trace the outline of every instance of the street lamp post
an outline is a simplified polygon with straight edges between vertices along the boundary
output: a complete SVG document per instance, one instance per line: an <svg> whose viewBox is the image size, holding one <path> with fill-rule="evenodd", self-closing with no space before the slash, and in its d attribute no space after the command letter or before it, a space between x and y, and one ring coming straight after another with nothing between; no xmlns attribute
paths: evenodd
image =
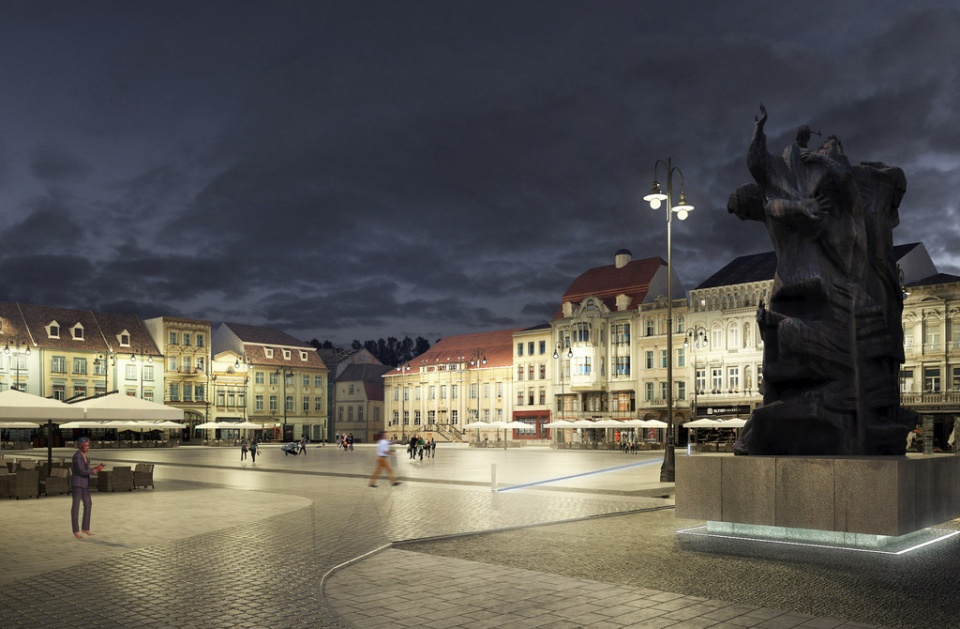
<svg viewBox="0 0 960 629"><path fill-rule="evenodd" d="M698 394L699 390L697 360L697 350L702 347L705 347L707 342L706 329L698 325L693 328L687 329L684 344L684 348L691 347L693 350L693 405L690 419L695 421L698 411Z"/></svg>
<svg viewBox="0 0 960 629"><path fill-rule="evenodd" d="M282 375L283 381L283 403L284 407L283 416L283 425L282 432L284 441L288 441L287 430L287 414L288 410L287 397L287 382L288 378L293 376L294 372L292 368L282 367L277 370L278 374Z"/></svg>
<svg viewBox="0 0 960 629"><path fill-rule="evenodd" d="M31 352L28 339L22 339L19 337L14 338L10 338L3 351L5 354L10 355L11 353L10 343L14 344L15 348L12 354L14 356L16 364L16 378L14 388L21 391L19 374L20 370L20 356L30 356ZM26 349L21 353L21 347Z"/></svg>
<svg viewBox="0 0 960 629"><path fill-rule="evenodd" d="M108 352L98 354L97 358L94 361L94 365L97 366L102 365L105 380L104 395L109 394L109 386L108 381L109 371L109 367L116 364L116 359L117 355L115 352L107 351Z"/></svg>
<svg viewBox="0 0 960 629"><path fill-rule="evenodd" d="M658 210L666 201L667 246L667 357L667 414L668 432L663 464L661 470L661 482L675 482L675 470L673 400L673 385L672 368L673 360L672 349L673 327L672 308L673 304L672 283L672 220L674 212L680 220L685 220L694 207L687 203L684 190L684 179L682 171L677 167L673 167L670 159L655 161L655 176L650 192L642 198L649 203L652 209ZM679 202L675 207L673 204L672 179L674 171L679 174L681 182ZM666 169L666 193L662 192L657 178L658 170L661 165Z"/></svg>
<svg viewBox="0 0 960 629"><path fill-rule="evenodd" d="M564 410L565 395L563 373L563 363L560 352L563 348L563 342L557 340L553 357L557 362L558 368L557 370L558 376L561 386L561 395L559 399L558 410L561 414L558 414L558 419L562 419L562 413ZM573 355L572 348L567 348L566 356L569 362Z"/></svg>
<svg viewBox="0 0 960 629"><path fill-rule="evenodd" d="M468 363L476 368L477 378L477 416L476 421L480 421L481 410L480 389L480 370L481 365L485 365L487 361L485 354L485 350L482 348L477 348L472 352L470 362Z"/></svg>
<svg viewBox="0 0 960 629"><path fill-rule="evenodd" d="M405 415L405 401L406 391L404 379L404 375L410 370L410 365L401 365L396 368L397 371L401 373L398 395L401 405L398 421L401 426L401 442L406 440L405 428L406 426Z"/></svg>

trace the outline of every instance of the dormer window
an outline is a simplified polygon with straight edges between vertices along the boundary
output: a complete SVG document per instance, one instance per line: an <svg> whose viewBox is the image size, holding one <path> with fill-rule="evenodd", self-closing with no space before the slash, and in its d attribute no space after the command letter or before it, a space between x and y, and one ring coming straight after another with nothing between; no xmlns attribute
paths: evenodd
<svg viewBox="0 0 960 629"><path fill-rule="evenodd" d="M301 361L307 361L307 357L308 355L306 351L300 351L300 355Z"/></svg>
<svg viewBox="0 0 960 629"><path fill-rule="evenodd" d="M291 351L289 350L283 350L283 355L284 359L290 359L291 357Z"/></svg>
<svg viewBox="0 0 960 629"><path fill-rule="evenodd" d="M71 330L73 340L84 340L84 330L83 326L78 322Z"/></svg>
<svg viewBox="0 0 960 629"><path fill-rule="evenodd" d="M60 339L60 327L58 321L53 321L45 326L49 338L56 339Z"/></svg>
<svg viewBox="0 0 960 629"><path fill-rule="evenodd" d="M272 359L274 357L274 353L272 348L265 348L265 356L266 358L270 358Z"/></svg>
<svg viewBox="0 0 960 629"><path fill-rule="evenodd" d="M129 331L125 330L117 336L120 346L126 347L130 347L130 336Z"/></svg>

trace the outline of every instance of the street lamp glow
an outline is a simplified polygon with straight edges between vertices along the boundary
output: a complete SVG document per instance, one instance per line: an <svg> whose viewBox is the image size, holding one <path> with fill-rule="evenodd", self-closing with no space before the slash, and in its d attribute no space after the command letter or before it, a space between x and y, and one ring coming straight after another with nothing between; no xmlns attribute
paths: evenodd
<svg viewBox="0 0 960 629"><path fill-rule="evenodd" d="M667 394L666 407L668 428L663 465L661 469L661 482L675 482L674 430L673 405L673 336L674 332L672 312L673 306L672 275L672 219L675 211L679 220L685 220L694 207L687 202L684 191L684 179L682 171L677 167L672 167L671 158L656 161L654 169L655 177L650 192L642 198L655 210L660 209L666 201L667 244ZM675 207L672 202L673 195L672 180L674 172L680 175L681 182L679 202ZM658 170L661 165L666 169L666 190L664 194L657 179Z"/></svg>

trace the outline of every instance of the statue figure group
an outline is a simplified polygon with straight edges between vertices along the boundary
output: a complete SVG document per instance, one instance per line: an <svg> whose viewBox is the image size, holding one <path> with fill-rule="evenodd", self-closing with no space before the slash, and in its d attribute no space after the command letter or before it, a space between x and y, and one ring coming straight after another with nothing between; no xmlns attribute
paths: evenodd
<svg viewBox="0 0 960 629"><path fill-rule="evenodd" d="M899 407L898 374L903 359L902 289L892 252L894 227L899 223L898 209L907 185L903 170L880 163L850 164L839 139L832 135L817 149L809 149L810 127L799 127L795 141L778 156L768 153L764 129L768 114L761 104L746 160L755 183L741 185L728 202L728 210L743 220L759 220L766 224L777 254L777 270L768 304L759 304L757 322L764 345L762 390L764 403L753 412L735 447L735 454L766 455L903 455L908 432L916 425L916 414Z"/></svg>

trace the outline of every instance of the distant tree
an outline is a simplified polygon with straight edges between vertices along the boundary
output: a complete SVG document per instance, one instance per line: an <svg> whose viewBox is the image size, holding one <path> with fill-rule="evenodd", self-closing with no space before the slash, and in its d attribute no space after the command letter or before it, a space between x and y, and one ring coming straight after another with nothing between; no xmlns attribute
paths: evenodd
<svg viewBox="0 0 960 629"><path fill-rule="evenodd" d="M404 337L401 341L394 337L363 341L353 340L351 344L351 350L366 349L384 365L395 366L407 362L429 350L431 346L430 342L422 337L417 337L415 341L408 337ZM309 343L317 349L334 349L341 351L328 340L321 342L314 338Z"/></svg>

